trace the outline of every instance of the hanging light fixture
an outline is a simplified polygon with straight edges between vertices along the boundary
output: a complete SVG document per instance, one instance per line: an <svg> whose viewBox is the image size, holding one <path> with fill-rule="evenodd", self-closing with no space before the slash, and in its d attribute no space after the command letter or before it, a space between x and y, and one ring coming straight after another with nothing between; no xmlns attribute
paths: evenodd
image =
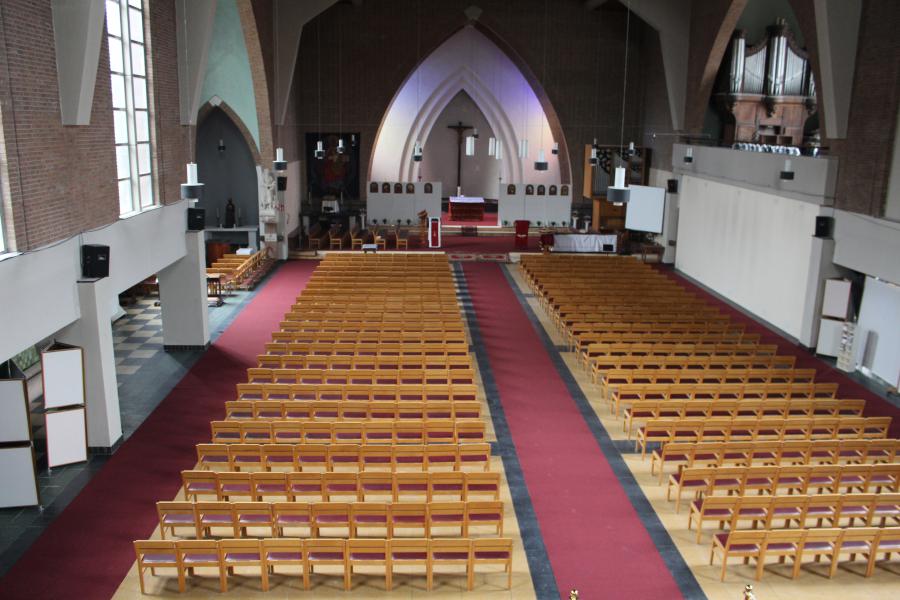
<svg viewBox="0 0 900 600"><path fill-rule="evenodd" d="M417 105L416 116L421 112L420 93L421 67L420 53L421 43L420 9L421 1L416 4L416 30L417 35L416 42L416 63L418 66L416 70L416 101ZM414 144L412 157L414 162L421 162L423 159L423 147L421 140L417 139ZM419 171L420 176L421 178L421 171Z"/></svg>
<svg viewBox="0 0 900 600"><path fill-rule="evenodd" d="M544 119L539 119L541 129L540 138L540 145L538 157L534 164L535 171L547 171L548 167L543 146L544 134ZM546 74L547 34L548 22L548 0L545 0L543 44L543 63L541 81L542 88L545 84Z"/></svg>
<svg viewBox="0 0 900 600"><path fill-rule="evenodd" d="M556 142L554 142L552 148L552 154L554 155L558 155L559 153L559 144Z"/></svg>
<svg viewBox="0 0 900 600"><path fill-rule="evenodd" d="M413 155L413 160L416 162L421 162L423 157L423 149L420 141L416 140L414 144Z"/></svg>
<svg viewBox="0 0 900 600"><path fill-rule="evenodd" d="M338 54L337 58L338 64L338 103L339 123L338 134L339 138L337 143L336 152L340 155L345 154L345 148L343 138L342 102L342 20L338 19Z"/></svg>
<svg viewBox="0 0 900 600"><path fill-rule="evenodd" d="M276 157L274 162L273 160L273 169L276 171L287 171L287 163L284 158L284 152L283 148L279 147L276 150Z"/></svg>
<svg viewBox="0 0 900 600"><path fill-rule="evenodd" d="M182 199L187 200L191 204L201 199L203 195L204 185L198 181L197 164L193 161L194 149L194 145L190 146L191 160L186 164L187 178L187 182L180 185L180 195ZM187 14L183 0L182 5L184 41L186 69L190 70L190 52L187 43ZM224 145L221 140L219 145Z"/></svg>
<svg viewBox="0 0 900 600"><path fill-rule="evenodd" d="M317 73L317 83L318 135L319 138L316 144L316 148L314 155L316 159L321 160L324 158L324 144L322 138L322 123L321 116L322 112L321 91L321 60L317 61L318 68ZM317 50L318 56L321 56L321 50L320 21L317 21Z"/></svg>
<svg viewBox="0 0 900 600"><path fill-rule="evenodd" d="M627 203L630 198L630 190L625 183L625 168L619 166L615 167L614 185L608 187L607 194L607 200L617 205L621 205ZM627 1L626 8L626 28L623 79L622 108L622 116L620 132L620 155L624 155L624 132L625 110L627 83L627 72L628 50L630 27L630 0ZM633 149L633 143L628 147Z"/></svg>

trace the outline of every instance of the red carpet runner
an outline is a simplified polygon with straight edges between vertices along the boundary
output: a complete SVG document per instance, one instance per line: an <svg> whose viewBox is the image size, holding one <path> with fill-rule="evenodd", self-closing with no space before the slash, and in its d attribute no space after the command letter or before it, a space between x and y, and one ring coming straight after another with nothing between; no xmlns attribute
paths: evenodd
<svg viewBox="0 0 900 600"><path fill-rule="evenodd" d="M155 501L174 498L180 486L180 470L192 468L196 461L195 443L210 439L210 420L224 417L224 401L234 398L236 382L246 381L246 367L256 365L255 359L307 281L317 263L313 261L294 261L283 265L141 426L32 546L0 583L0 598L53 598L108 599L113 595L134 561L133 540L147 538L157 525Z"/></svg>
<svg viewBox="0 0 900 600"><path fill-rule="evenodd" d="M490 263L464 263L464 269L473 305L499 394L560 593L567 598L569 589L576 588L587 598L615 597L641 599L681 597L681 593L559 375L547 351L498 266Z"/></svg>

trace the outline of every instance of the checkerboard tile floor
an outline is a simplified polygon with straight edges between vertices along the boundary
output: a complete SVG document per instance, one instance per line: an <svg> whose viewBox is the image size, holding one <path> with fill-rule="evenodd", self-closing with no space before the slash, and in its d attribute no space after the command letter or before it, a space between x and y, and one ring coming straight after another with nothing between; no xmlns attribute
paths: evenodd
<svg viewBox="0 0 900 600"><path fill-rule="evenodd" d="M120 388L127 383L127 378L136 374L147 361L163 350L162 324L157 296L145 296L138 298L136 303L124 309L127 314L113 324L113 337L118 385Z"/></svg>

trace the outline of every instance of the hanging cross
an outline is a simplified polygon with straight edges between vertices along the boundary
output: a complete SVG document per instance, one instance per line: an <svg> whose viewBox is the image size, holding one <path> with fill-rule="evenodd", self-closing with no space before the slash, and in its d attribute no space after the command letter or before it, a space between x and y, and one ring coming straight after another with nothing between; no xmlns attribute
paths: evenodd
<svg viewBox="0 0 900 600"><path fill-rule="evenodd" d="M447 127L456 131L458 138L457 174L457 188L461 191L461 159L464 136L465 132L470 129L473 129L473 126L465 125L460 121L455 125L448 125Z"/></svg>

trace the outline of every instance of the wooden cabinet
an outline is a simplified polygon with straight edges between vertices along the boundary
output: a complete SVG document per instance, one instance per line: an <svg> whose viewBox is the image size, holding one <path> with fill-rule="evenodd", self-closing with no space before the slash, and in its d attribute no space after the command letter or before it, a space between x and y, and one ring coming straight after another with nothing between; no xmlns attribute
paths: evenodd
<svg viewBox="0 0 900 600"><path fill-rule="evenodd" d="M600 146L597 151L598 165L590 165L591 145L584 145L584 180L583 197L593 199L593 208L591 228L595 231L620 231L624 229L627 205L617 206L606 200L606 189L614 183L614 174L616 166L624 166L626 170L626 184L631 185L647 185L649 176L651 149L637 146L632 156L622 157L619 146Z"/></svg>

